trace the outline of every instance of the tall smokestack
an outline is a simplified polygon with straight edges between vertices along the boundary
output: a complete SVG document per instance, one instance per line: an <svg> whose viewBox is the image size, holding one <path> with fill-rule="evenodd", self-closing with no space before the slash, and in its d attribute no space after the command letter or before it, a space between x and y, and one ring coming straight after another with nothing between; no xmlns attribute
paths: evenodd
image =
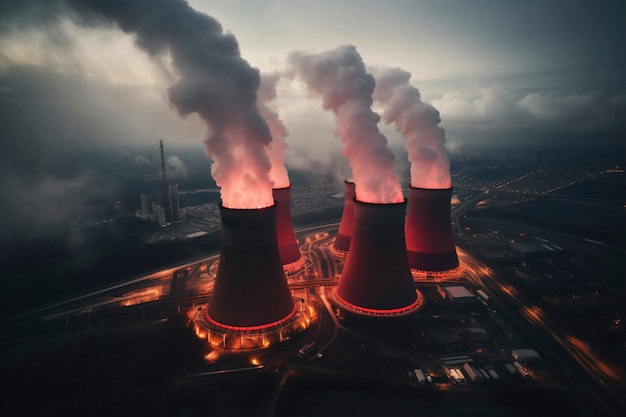
<svg viewBox="0 0 626 417"><path fill-rule="evenodd" d="M301 254L299 248L294 232L292 223L290 207L290 196L291 186L281 188L273 188L273 197L277 208L276 219L276 234L282 266L296 262L301 258Z"/></svg>
<svg viewBox="0 0 626 417"><path fill-rule="evenodd" d="M409 194L408 212L405 230L408 257L411 268L420 271L430 271L441 272L451 270L460 266L453 237L450 216L450 208L452 192L452 188L440 189L427 189L410 187Z"/></svg>
<svg viewBox="0 0 626 417"><path fill-rule="evenodd" d="M166 178L166 171L165 162L164 151L163 140L160 140L160 147L161 167L162 181L164 188L167 183Z"/></svg>
<svg viewBox="0 0 626 417"><path fill-rule="evenodd" d="M342 252L348 252L353 232L353 224L354 220L353 213L353 201L356 197L354 180L349 179L344 181L344 189L345 194L343 211L337 235L333 244L334 250Z"/></svg>
<svg viewBox="0 0 626 417"><path fill-rule="evenodd" d="M220 204L220 211L222 226L222 238L220 258L212 296L208 306L208 318L220 326L239 330L256 329L273 326L286 320L295 313L295 306L283 270L276 235L276 205L258 209L235 209L227 208Z"/></svg>
<svg viewBox="0 0 626 417"><path fill-rule="evenodd" d="M365 314L400 314L415 310L422 301L415 289L408 261L404 236L404 224L407 202L383 204L364 203L354 199L353 203L354 213L354 227L350 247L340 280L336 288L335 296L340 303Z"/></svg>
<svg viewBox="0 0 626 417"><path fill-rule="evenodd" d="M172 208L171 202L169 196L169 191L167 183L165 163L164 150L163 140L160 140L160 152L161 162L162 184L161 190L162 196L162 204L164 207L167 221L171 221L173 217Z"/></svg>

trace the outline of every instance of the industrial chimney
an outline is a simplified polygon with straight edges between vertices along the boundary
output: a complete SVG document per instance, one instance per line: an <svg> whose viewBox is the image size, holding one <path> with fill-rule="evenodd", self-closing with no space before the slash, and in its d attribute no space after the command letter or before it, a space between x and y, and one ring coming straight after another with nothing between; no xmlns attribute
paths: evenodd
<svg viewBox="0 0 626 417"><path fill-rule="evenodd" d="M162 178L161 191L161 203L164 208L166 216L166 221L172 221L173 217L171 200L169 197L169 191L166 176L164 149L163 140L160 140L160 145L161 171Z"/></svg>
<svg viewBox="0 0 626 417"><path fill-rule="evenodd" d="M237 330L270 328L286 321L295 314L295 306L283 270L276 235L276 204L262 209L235 209L227 208L220 204L220 211L222 227L222 239L220 257L213 292L207 310L209 320L220 327Z"/></svg>
<svg viewBox="0 0 626 417"><path fill-rule="evenodd" d="M407 313L418 309L424 299L415 289L408 261L404 233L404 224L406 209L406 201L400 203L378 204L361 202L354 198L353 203L354 226L350 247L341 277L336 288L335 297L343 305L359 313L371 315L394 315Z"/></svg>
<svg viewBox="0 0 626 417"><path fill-rule="evenodd" d="M290 196L291 186L281 188L273 188L272 192L276 207L276 233L280 256L282 265L286 265L291 264L297 261L301 258L301 254L299 248L294 232L292 223L290 205Z"/></svg>
<svg viewBox="0 0 626 417"><path fill-rule="evenodd" d="M350 246L350 243L353 232L353 201L356 197L354 180L349 179L344 181L345 194L343 211L337 235L333 244L333 247L336 252L340 252L347 253Z"/></svg>
<svg viewBox="0 0 626 417"><path fill-rule="evenodd" d="M455 269L459 266L459 262L456 251L455 243L453 239L450 217L450 208L452 192L452 188L440 189L429 189L410 187L409 192L408 214L406 220L405 234L406 236L407 252L411 269L422 271L428 271L441 272Z"/></svg>

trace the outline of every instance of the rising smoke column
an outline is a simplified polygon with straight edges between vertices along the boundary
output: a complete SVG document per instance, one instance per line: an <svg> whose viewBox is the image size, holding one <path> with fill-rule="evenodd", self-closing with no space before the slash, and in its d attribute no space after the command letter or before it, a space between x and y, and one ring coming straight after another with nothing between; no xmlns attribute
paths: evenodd
<svg viewBox="0 0 626 417"><path fill-rule="evenodd" d="M446 189L451 187L450 163L445 150L445 130L438 125L441 121L438 110L429 104L422 102L420 91L409 83L411 73L398 68L383 68L375 71L376 85L374 92L374 99L386 105L382 118L383 122L387 124L394 123L396 130L400 132L406 141L406 147L411 165L411 186L416 188L435 189Z"/></svg>
<svg viewBox="0 0 626 417"><path fill-rule="evenodd" d="M169 58L173 69L174 82L168 89L169 99L182 117L197 113L207 125L207 136L204 142L206 154L214 160L210 171L220 189L223 206L231 208L258 208L272 205L272 183L269 176L270 162L265 148L272 142L271 133L257 106L257 93L260 83L260 73L241 57L237 41L233 35L224 32L220 23L212 17L195 10L184 0L66 0L74 12L74 18L82 25L117 25L121 30L134 36L137 44L158 62Z"/></svg>
<svg viewBox="0 0 626 417"><path fill-rule="evenodd" d="M284 188L290 186L290 182L285 165L285 153L288 146L286 142L286 138L289 133L276 111L270 106L277 96L276 85L280 78L280 73L274 72L272 73L265 73L261 75L261 83L257 95L257 100L260 111L266 122L270 130L273 139L268 149L268 153L271 165L270 178L274 182L273 188Z"/></svg>
<svg viewBox="0 0 626 417"><path fill-rule="evenodd" d="M398 179L393 169L394 156L388 146L387 139L379 130L377 124L381 118L371 108L373 102L372 95L375 85L374 77L367 72L361 57L353 45L345 45L334 49L319 53L292 52L289 56L289 61L306 84L309 92L321 98L324 109L333 111L337 125L337 133L343 142L342 153L350 162L356 187L356 196L359 201L374 203L398 203L404 200Z"/></svg>

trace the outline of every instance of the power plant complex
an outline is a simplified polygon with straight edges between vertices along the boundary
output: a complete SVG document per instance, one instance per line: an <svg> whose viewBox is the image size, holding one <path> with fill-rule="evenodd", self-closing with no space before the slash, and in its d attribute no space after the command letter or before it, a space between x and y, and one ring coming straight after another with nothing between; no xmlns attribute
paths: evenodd
<svg viewBox="0 0 626 417"><path fill-rule="evenodd" d="M451 188L429 190L410 187L409 198L400 203L368 203L357 200L354 181L346 180L343 212L337 234L327 245L340 270L332 298L337 306L362 316L392 317L413 313L422 307L425 298L415 286L416 272L440 273L458 269L459 263L453 239L450 221ZM272 190L274 201L272 206L256 209L227 208L220 204L222 240L210 302L193 312L196 331L214 347L238 349L262 348L285 339L295 332L306 329L313 314L305 296L295 296L289 286L288 277L299 280L306 263L293 229L290 207L291 186Z"/></svg>
<svg viewBox="0 0 626 417"><path fill-rule="evenodd" d="M160 189L151 193L141 194L141 209L135 213L136 217L154 222L163 227L172 222L179 219L180 207L178 186L175 184L168 184L166 172L163 140L160 140L159 145L160 149L161 183Z"/></svg>

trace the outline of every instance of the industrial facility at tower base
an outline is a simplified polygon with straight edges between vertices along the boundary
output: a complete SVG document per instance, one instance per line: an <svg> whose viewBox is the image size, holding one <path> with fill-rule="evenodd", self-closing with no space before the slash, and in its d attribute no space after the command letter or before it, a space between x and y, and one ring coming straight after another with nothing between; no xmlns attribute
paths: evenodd
<svg viewBox="0 0 626 417"><path fill-rule="evenodd" d="M358 306L346 301L333 290L331 299L341 307L355 314L364 316L381 317L393 317L411 314L419 310L424 304L424 295L418 290L416 290L416 299L413 303L403 307L390 309L375 309Z"/></svg>
<svg viewBox="0 0 626 417"><path fill-rule="evenodd" d="M382 204L365 203L356 199L354 182L345 180L344 212L337 232L327 231L306 237L302 242L298 242L291 223L290 204L290 187L273 190L275 205L260 209L230 209L220 206L222 221L222 245L219 258L206 268L210 272L212 285L208 304L194 308L189 314L197 336L205 341L213 350L234 351L263 349L290 339L294 335L309 328L319 315L320 297L325 298L333 310L368 317L388 317L407 316L420 310L425 305L425 297L414 283L430 281L452 281L464 277L450 230L449 211L450 190L425 190L412 188L407 218L407 199L400 203ZM413 251L416 242L423 246ZM438 240L432 244L432 236L438 236ZM436 224L422 228L436 219Z"/></svg>
<svg viewBox="0 0 626 417"><path fill-rule="evenodd" d="M442 281L455 280L462 279L464 275L461 265L451 269L441 271L433 270L422 270L411 268L411 274L415 282L416 281Z"/></svg>
<svg viewBox="0 0 626 417"><path fill-rule="evenodd" d="M287 340L292 336L307 329L317 318L317 313L306 298L294 297L294 310L286 317L276 322L263 325L243 327L223 325L211 319L207 311L206 305L198 307L192 313L191 319L194 324L194 330L197 337L204 340L214 349L229 351L239 351L263 349ZM307 297L306 291L300 291L302 296Z"/></svg>

